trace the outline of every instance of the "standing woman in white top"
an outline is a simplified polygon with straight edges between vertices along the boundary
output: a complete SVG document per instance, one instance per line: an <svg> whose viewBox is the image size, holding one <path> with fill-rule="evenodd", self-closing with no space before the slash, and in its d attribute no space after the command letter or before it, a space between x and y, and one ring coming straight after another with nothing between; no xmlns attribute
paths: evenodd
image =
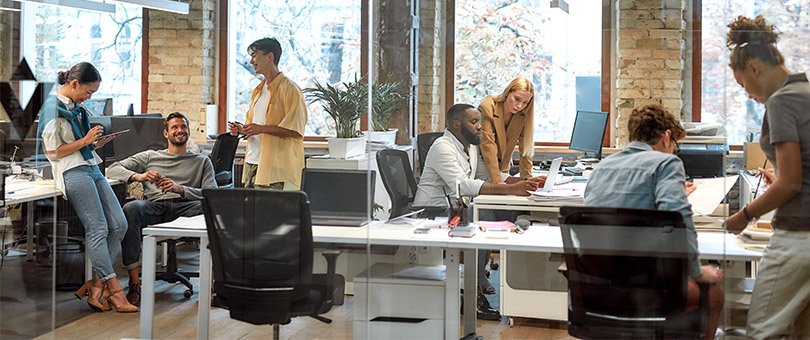
<svg viewBox="0 0 810 340"><path fill-rule="evenodd" d="M138 308L128 303L113 268L113 260L120 251L121 241L127 229L127 222L118 201L105 177L101 173L97 165L101 160L94 150L106 144L111 138L99 138L103 132L103 126L90 127L87 111L82 104L98 90L101 78L96 68L90 63L82 62L74 66L68 71L59 71L58 82L62 86L58 89L56 98L50 97L43 106L40 117L41 134L45 152L52 165L56 187L67 197L82 222L95 274L93 280L86 282L75 294L80 299L87 295L89 307L95 311L109 310L110 302L118 312L137 312Z"/></svg>

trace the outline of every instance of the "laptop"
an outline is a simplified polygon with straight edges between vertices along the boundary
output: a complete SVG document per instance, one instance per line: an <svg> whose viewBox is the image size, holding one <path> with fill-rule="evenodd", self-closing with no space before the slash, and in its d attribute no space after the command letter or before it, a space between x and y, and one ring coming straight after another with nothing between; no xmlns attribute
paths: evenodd
<svg viewBox="0 0 810 340"><path fill-rule="evenodd" d="M550 192L552 191L558 176L562 161L562 157L559 157L552 160L547 177L545 183L543 187L540 191L546 192Z"/></svg>
<svg viewBox="0 0 810 340"><path fill-rule="evenodd" d="M304 168L302 176L302 191L307 193L310 203L312 225L325 226L340 226L361 227L369 222L369 213L373 208L373 200L369 200L369 192L373 193L375 188L376 172L363 170L323 169L316 169Z"/></svg>

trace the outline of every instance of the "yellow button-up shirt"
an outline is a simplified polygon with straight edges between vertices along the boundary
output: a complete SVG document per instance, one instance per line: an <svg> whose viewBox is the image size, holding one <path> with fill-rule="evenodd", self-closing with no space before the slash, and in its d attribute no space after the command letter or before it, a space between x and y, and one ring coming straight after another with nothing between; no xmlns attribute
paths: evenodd
<svg viewBox="0 0 810 340"><path fill-rule="evenodd" d="M262 86L268 86L271 95L265 116L265 125L274 125L297 132L302 137L283 137L267 134L262 135L261 149L255 184L265 186L279 182L286 182L300 187L301 175L304 164L304 156L303 137L307 120L307 111L302 91L296 84L280 73L268 85L265 79L253 90L249 108L246 114L246 119L248 123L253 121L254 113L254 108L261 94Z"/></svg>

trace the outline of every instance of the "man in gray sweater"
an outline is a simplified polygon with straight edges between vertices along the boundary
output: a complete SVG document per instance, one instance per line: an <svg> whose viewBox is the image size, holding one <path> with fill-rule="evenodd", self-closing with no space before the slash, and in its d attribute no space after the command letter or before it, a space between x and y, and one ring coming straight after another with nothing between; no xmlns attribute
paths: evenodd
<svg viewBox="0 0 810 340"><path fill-rule="evenodd" d="M128 229L122 242L122 255L124 268L128 270L130 279L127 297L129 302L137 306L140 302L140 279L139 275L141 244L141 230L149 225L172 221L182 216L188 217L202 214L201 200L203 188L217 188L214 176L213 166L208 157L187 151L187 144L189 133L188 121L184 115L176 112L165 117L164 134L168 141L168 149L159 151L149 150L141 152L111 165L106 172L107 177L125 182L138 181L143 183L145 200L136 200L126 203L123 208L128 224Z"/></svg>

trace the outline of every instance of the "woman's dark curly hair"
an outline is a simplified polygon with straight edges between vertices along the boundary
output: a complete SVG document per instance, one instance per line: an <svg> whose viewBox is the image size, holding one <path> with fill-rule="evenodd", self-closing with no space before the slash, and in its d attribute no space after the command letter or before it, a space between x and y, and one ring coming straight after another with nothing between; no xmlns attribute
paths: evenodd
<svg viewBox="0 0 810 340"><path fill-rule="evenodd" d="M685 131L673 115L658 105L648 105L640 108L635 108L630 115L628 121L628 129L630 141L638 141L653 145L658 143L666 130L670 130L672 138L676 141L685 137Z"/></svg>
<svg viewBox="0 0 810 340"><path fill-rule="evenodd" d="M780 33L774 25L768 25L763 17L760 15L753 19L740 16L728 25L729 29L726 45L731 51L730 62L729 66L734 70L740 70L744 69L747 62L752 59L756 59L764 63L774 66L784 65L785 59L779 51L776 46Z"/></svg>

